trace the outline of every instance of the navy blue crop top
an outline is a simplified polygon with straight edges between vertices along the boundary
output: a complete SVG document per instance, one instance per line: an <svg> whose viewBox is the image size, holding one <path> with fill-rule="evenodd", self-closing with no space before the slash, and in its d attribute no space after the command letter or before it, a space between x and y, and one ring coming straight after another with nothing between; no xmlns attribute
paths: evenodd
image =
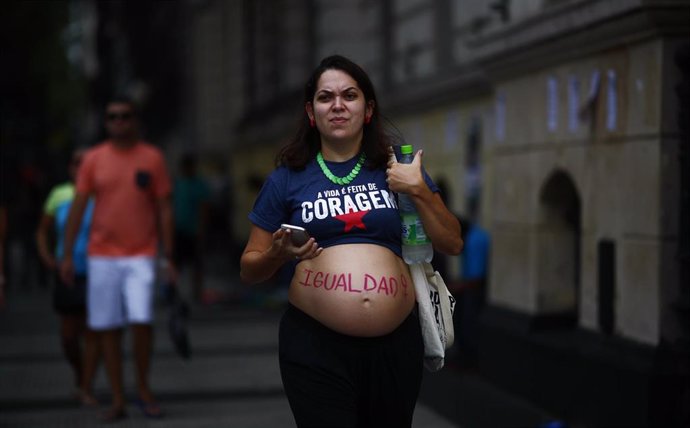
<svg viewBox="0 0 690 428"><path fill-rule="evenodd" d="M370 170L365 166L350 184L341 186L333 183L323 174L315 159L306 164L305 170L292 170L285 167L279 167L268 177L261 190L249 215L250 221L257 226L272 233L276 231L283 222L304 227L321 247L325 248L339 244L358 243L370 243L382 245L401 257L401 223L395 195L387 186L385 169ZM358 160L357 156L345 162L326 162L329 169L337 176L345 176L351 171ZM424 171L424 179L431 190L436 193L438 188Z"/></svg>

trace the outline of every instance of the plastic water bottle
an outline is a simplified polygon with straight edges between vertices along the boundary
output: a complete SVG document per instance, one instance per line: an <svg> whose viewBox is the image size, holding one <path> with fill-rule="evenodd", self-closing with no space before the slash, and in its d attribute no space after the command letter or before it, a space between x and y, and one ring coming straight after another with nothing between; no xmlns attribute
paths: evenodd
<svg viewBox="0 0 690 428"><path fill-rule="evenodd" d="M433 257L433 250L431 242L425 232L414 203L409 196L403 193L398 193L398 199L402 225L402 253L404 261L408 264L426 262L430 262ZM414 160L413 145L402 145L401 150L402 156L400 162L410 164Z"/></svg>

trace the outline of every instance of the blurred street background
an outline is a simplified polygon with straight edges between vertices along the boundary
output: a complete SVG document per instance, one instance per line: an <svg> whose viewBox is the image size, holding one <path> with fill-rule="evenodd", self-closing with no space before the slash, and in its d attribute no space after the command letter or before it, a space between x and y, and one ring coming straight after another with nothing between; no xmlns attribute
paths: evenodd
<svg viewBox="0 0 690 428"><path fill-rule="evenodd" d="M166 414L163 420L146 419L133 403L128 405L128 418L116 426L207 427L286 428L295 426L281 383L278 362L278 323L284 307L284 298L278 288L268 287L250 292L236 280L238 273L227 269L227 261L214 258L208 285L217 300L201 305L192 305L188 326L192 353L188 361L176 353L167 331L168 309L162 296L158 297L152 386ZM0 427L96 427L98 408L80 407L71 395L70 372L60 350L56 316L52 314L49 289L34 288L10 295L12 304L0 314L0 414ZM416 410L413 428L442 428L488 426L538 426L551 420L546 412L523 399L489 383L475 373L462 371L452 364L439 373L426 373L421 397ZM135 397L130 336L125 336L127 398L132 401ZM104 407L110 398L104 369L100 367L96 378L95 394Z"/></svg>
<svg viewBox="0 0 690 428"><path fill-rule="evenodd" d="M67 179L67 164L74 149L93 146L103 139L103 106L111 98L122 94L138 102L145 139L163 149L171 175L179 176L181 159L192 155L208 188L208 228L203 245L206 274L200 301L192 301L191 273L184 269L180 286L191 305L189 324L193 358L179 358L167 336L168 307L158 298L152 384L168 416L162 422L143 419L133 407L122 426L294 427L277 366L277 325L287 297L279 283L249 288L238 283L239 258L250 230L247 216L278 151L297 127L304 81L323 56L339 53L361 64L374 81L382 112L402 140L424 150L424 167L441 188L450 208L489 239L480 299L461 292L458 320L473 314L441 373L426 374L415 418L415 427L548 427L690 426L690 104L690 0L157 0L7 0L0 9L0 196L8 224L4 255L6 294L0 313L0 426L91 426L96 420L92 410L80 408L70 395L69 368L61 356L57 318L51 305L52 274L40 264L34 237L49 190ZM437 256L433 261L449 284L463 283L463 258ZM96 385L97 396L107 402L107 384L101 369Z"/></svg>

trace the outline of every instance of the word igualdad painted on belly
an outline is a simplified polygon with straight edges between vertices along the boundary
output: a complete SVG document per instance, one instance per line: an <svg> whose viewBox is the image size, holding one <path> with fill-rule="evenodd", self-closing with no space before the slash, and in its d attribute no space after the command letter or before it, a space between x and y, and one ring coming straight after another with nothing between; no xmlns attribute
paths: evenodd
<svg viewBox="0 0 690 428"><path fill-rule="evenodd" d="M299 283L306 287L322 288L328 291L337 291L353 293L370 292L396 297L401 292L406 298L408 290L408 283L406 278L403 274L398 277L392 276L376 276L366 273L359 276L357 274L353 283L353 273L343 273L315 271L308 269L302 271L307 275Z"/></svg>

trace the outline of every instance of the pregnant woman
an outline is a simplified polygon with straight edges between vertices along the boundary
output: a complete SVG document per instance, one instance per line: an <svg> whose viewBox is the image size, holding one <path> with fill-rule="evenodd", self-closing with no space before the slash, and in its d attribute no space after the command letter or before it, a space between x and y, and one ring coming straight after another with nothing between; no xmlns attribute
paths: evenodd
<svg viewBox="0 0 690 428"><path fill-rule="evenodd" d="M373 86L368 76L357 64L341 56L331 56L322 60L305 86L304 115L298 134L278 153L276 170L268 177L249 216L252 225L249 239L241 259L241 276L244 282L255 283L269 279L287 263L294 269L289 291L289 305L281 321L279 336L280 367L284 388L298 426L410 427L422 377L423 345L418 319L414 314L415 294L408 268L401 256L401 227L395 192L407 193L414 200L425 228L436 250L448 254L458 254L462 247L459 222L444 205L435 185L421 167L421 150L412 164L398 164L392 157L392 140L383 129ZM312 236L306 243L298 247L291 242L291 231L280 229L284 222L305 228Z"/></svg>

